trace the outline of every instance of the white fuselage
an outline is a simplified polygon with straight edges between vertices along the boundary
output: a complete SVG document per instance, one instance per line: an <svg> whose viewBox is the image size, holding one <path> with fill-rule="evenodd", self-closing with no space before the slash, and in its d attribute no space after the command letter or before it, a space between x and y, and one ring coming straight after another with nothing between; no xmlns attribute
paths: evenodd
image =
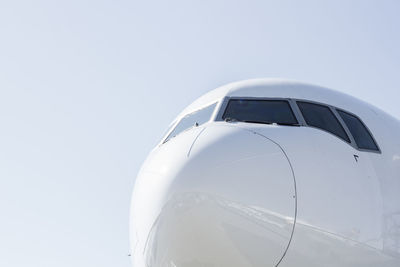
<svg viewBox="0 0 400 267"><path fill-rule="evenodd" d="M273 80L251 80L226 85L205 95L186 108L177 118L165 137L146 159L137 178L132 199L131 222L131 241L134 267L198 267L202 266L237 267L257 266L309 267L313 266L354 267L400 266L400 138L400 123L382 111L357 99L335 91L301 83ZM299 125L270 124L246 122L224 117L228 104L231 99L244 100L270 100L287 101ZM338 120L350 140L346 141L327 131L310 126L297 101L327 105ZM377 150L363 149L338 113L340 109L356 116L364 123L377 145ZM203 122L185 128L182 124L189 114L194 114L205 107L210 107L210 117Z"/></svg>

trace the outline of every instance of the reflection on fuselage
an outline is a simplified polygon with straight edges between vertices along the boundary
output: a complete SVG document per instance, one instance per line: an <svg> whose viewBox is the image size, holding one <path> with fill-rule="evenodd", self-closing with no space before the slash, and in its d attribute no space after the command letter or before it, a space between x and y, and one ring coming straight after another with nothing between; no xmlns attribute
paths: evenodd
<svg viewBox="0 0 400 267"><path fill-rule="evenodd" d="M172 264L177 266L262 266L265 262L265 258L275 258L275 264L281 259L280 254L286 249L284 240L291 234L294 218L285 217L258 207L247 206L215 196L198 193L188 193L176 196L167 203L153 227L146 244L145 253L146 262L148 266L168 266Z"/></svg>

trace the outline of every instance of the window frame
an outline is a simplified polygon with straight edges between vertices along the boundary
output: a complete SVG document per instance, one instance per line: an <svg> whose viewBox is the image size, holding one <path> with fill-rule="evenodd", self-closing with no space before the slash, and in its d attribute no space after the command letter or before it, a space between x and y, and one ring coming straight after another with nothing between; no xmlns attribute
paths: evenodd
<svg viewBox="0 0 400 267"><path fill-rule="evenodd" d="M297 102L303 102L320 105L328 107L333 113L345 131L351 142L349 143L339 137L338 138L350 145L355 149L359 151L365 152L369 152L378 154L382 154L380 147L374 136L371 131L361 118L355 114L346 110L327 104L316 101L303 99L294 99L294 100L299 111L298 115L301 116L301 120L304 122L304 126L318 129L329 133L335 136L337 136L323 129L317 128L307 124L298 106ZM359 148L354 138L347 125L342 118L338 112L339 111L341 111L349 114L355 117L361 121L361 122L365 127L371 136L376 145L378 149L379 150L375 150Z"/></svg>
<svg viewBox="0 0 400 267"><path fill-rule="evenodd" d="M354 146L360 151L377 153L380 154L382 153L379 145L377 141L369 128L360 117L353 113L343 109L339 108L335 108L338 117L346 128L351 133L349 129L348 129L347 125L342 118L338 112L339 111L345 113L354 117L360 121L367 131L368 133L371 137L377 148L377 150L373 149L367 149L358 147L353 135L351 134L352 140L353 143L354 141Z"/></svg>
<svg viewBox="0 0 400 267"><path fill-rule="evenodd" d="M304 124L304 120L300 120L299 117L297 106L291 98L271 97L244 97L234 96L232 97L226 97L223 99L216 116L214 121L224 121L223 117L225 113L227 107L230 100L250 100L271 101L286 101L289 105L292 112L294 116L297 121L299 126L305 126Z"/></svg>
<svg viewBox="0 0 400 267"><path fill-rule="evenodd" d="M305 126L321 130L335 136L346 143L351 145L353 146L354 139L351 134L349 130L345 125L343 121L338 118L341 117L337 113L334 107L332 106L317 102L313 101L305 100L307 101L296 99L296 104L299 109L300 115L301 115L303 120L304 120ZM307 103L324 107L328 108L329 110L342 128L347 136L349 141L348 141L333 133L322 128L316 127L308 124L302 113L300 108L298 105L299 102Z"/></svg>
<svg viewBox="0 0 400 267"><path fill-rule="evenodd" d="M167 143L170 140L191 129L199 127L209 122L214 120L214 115L217 109L221 108L217 105L220 103L216 101L207 104L197 109L183 115L170 124L168 129L166 133L163 137L161 142L160 145ZM213 106L214 105L215 105L214 109L210 115L209 119L203 123L198 125L194 125L180 132L176 135L170 137L170 135L175 129L183 119L189 116L209 107Z"/></svg>
<svg viewBox="0 0 400 267"><path fill-rule="evenodd" d="M302 126L300 121L299 120L295 110L293 107L293 102L289 100L291 99L283 98L269 98L249 97L231 97L227 99L226 98L226 102L224 98L224 102L221 106L220 112L218 112L216 119L217 120L225 121L224 120L223 118L227 110L228 105L231 100L240 100L259 101L275 101L286 102L289 106L289 108L293 116L296 121L296 126Z"/></svg>

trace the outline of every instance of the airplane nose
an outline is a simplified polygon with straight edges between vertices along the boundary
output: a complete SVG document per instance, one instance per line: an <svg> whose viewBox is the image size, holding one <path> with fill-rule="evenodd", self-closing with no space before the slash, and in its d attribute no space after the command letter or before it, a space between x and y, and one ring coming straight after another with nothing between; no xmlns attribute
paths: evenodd
<svg viewBox="0 0 400 267"><path fill-rule="evenodd" d="M295 223L296 205L296 195L294 175L289 160L281 147L274 141L256 133L234 126L214 124L203 128L198 127L183 133L154 150L144 164L138 176L132 200L132 242L135 247L133 257L134 267L158 267L241 266L277 266L284 256L289 246Z"/></svg>

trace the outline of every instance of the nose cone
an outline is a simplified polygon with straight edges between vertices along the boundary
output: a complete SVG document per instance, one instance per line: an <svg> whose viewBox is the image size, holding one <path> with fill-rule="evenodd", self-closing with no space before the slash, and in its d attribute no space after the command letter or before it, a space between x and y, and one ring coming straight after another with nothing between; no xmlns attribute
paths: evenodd
<svg viewBox="0 0 400 267"><path fill-rule="evenodd" d="M221 124L216 124L201 128L196 128L188 131L171 140L154 151L149 157L138 176L132 202L132 243L135 247L133 257L135 267L174 266L178 267L217 266L276 266L284 256L289 245L295 222L296 198L294 177L289 161L280 146L268 138L240 128Z"/></svg>

